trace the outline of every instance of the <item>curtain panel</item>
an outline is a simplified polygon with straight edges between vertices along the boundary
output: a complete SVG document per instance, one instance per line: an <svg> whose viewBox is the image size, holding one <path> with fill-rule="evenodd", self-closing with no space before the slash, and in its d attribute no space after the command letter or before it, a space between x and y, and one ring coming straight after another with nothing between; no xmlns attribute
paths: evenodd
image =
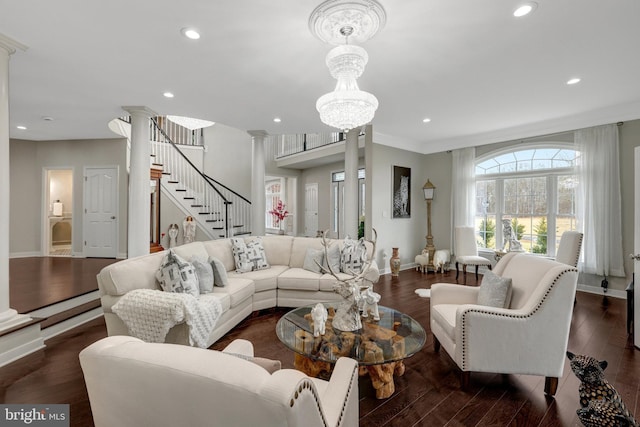
<svg viewBox="0 0 640 427"><path fill-rule="evenodd" d="M586 273L604 276L625 276L623 258L621 219L621 203L618 126L612 124L575 131L576 148L581 152L578 168L579 179L576 204L578 227L583 229L584 235L582 251L584 255L580 268Z"/></svg>
<svg viewBox="0 0 640 427"><path fill-rule="evenodd" d="M452 163L452 187L451 210L452 214L451 219L451 240L450 245L455 255L456 251L454 243L453 234L455 227L462 226L474 226L476 197L475 168L475 147L470 147L452 151L453 160Z"/></svg>

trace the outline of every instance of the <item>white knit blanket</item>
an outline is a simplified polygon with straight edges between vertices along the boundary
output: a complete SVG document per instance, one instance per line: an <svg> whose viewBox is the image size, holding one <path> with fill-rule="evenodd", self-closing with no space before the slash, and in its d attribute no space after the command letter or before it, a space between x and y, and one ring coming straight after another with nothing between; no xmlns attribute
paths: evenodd
<svg viewBox="0 0 640 427"><path fill-rule="evenodd" d="M183 322L188 324L190 345L206 348L209 335L215 326L222 313L222 307L217 298L204 298L200 301L190 294L182 293L174 293L148 289L137 289L126 293L112 308L113 312L121 318L128 328L131 335L148 342L164 342L167 333L174 325Z"/></svg>

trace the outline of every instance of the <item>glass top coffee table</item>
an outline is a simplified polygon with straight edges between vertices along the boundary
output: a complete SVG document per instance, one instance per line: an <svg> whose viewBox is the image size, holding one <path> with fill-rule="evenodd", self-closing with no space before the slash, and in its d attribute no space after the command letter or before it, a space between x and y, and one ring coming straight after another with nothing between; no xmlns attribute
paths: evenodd
<svg viewBox="0 0 640 427"><path fill-rule="evenodd" d="M405 369L403 361L417 352L424 346L426 334L422 326L410 316L388 307L379 306L380 320L374 320L370 317L362 318L363 329L351 332L340 331L333 328L331 324L333 315L340 302L323 302L329 313L324 334L317 337L313 337L313 322L310 312L315 304L294 309L283 316L278 322L276 328L277 336L286 346L294 352L294 367L308 375L316 377L330 375L333 365L339 357L349 357L358 361L360 368L360 375L369 374L376 392L376 398L386 398L391 396L395 390L393 377L403 375Z"/></svg>

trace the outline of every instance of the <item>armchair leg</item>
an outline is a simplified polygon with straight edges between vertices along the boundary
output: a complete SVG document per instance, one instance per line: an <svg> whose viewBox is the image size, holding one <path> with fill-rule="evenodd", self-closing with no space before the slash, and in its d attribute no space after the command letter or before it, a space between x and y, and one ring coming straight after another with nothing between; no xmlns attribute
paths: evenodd
<svg viewBox="0 0 640 427"><path fill-rule="evenodd" d="M470 378L470 371L463 371L461 372L460 381L460 386L463 391L467 390L469 386Z"/></svg>
<svg viewBox="0 0 640 427"><path fill-rule="evenodd" d="M458 263L456 260L456 280L458 279L459 271L458 267Z"/></svg>
<svg viewBox="0 0 640 427"><path fill-rule="evenodd" d="M545 377L545 385L544 390L545 394L549 395L550 396L554 396L557 390L558 382L558 378L556 377Z"/></svg>
<svg viewBox="0 0 640 427"><path fill-rule="evenodd" d="M434 352L439 352L440 350L441 345L438 339L437 339L434 334Z"/></svg>
<svg viewBox="0 0 640 427"><path fill-rule="evenodd" d="M475 276L477 282L478 279L478 275L479 265L476 265L475 268Z"/></svg>

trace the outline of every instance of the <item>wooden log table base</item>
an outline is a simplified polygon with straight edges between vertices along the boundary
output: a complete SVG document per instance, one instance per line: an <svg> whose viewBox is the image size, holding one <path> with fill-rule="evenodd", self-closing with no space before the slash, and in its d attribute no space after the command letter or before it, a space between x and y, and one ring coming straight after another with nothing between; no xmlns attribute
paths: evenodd
<svg viewBox="0 0 640 427"><path fill-rule="evenodd" d="M378 399L384 399L389 397L395 392L394 376L402 376L406 369L402 359L406 356L404 337L398 335L395 329L400 325L394 325L394 329L384 328L375 323L367 321L362 331L359 335L360 341L359 354L359 375L369 375ZM319 350L316 354L322 355L326 351L337 357L350 355L356 342L356 332L345 332L335 333L331 325L332 313L330 313L326 326L326 332L324 336L316 337L303 330L296 331L296 346L302 353L311 354L313 349ZM300 353L294 353L294 367L310 376L324 378L329 378L333 367L333 363L312 359ZM384 349L391 355L386 360L392 359L396 361L385 363ZM310 317L305 316L312 326L312 321Z"/></svg>

